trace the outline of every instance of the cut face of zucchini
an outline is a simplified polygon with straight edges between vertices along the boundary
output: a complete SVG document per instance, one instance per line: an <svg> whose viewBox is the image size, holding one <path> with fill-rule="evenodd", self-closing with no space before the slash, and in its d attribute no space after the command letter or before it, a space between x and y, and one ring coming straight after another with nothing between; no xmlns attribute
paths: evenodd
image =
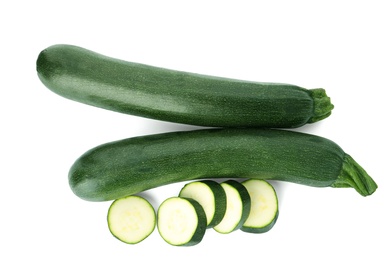
<svg viewBox="0 0 390 260"><path fill-rule="evenodd" d="M249 216L241 228L242 231L253 233L263 233L269 231L274 225L277 219L278 215L278 200L277 195L272 185L267 182L263 180L253 179L249 179L242 183L248 191L251 199L251 207Z"/></svg>
<svg viewBox="0 0 390 260"><path fill-rule="evenodd" d="M156 226L156 214L151 204L144 198L137 196L129 196L114 201L109 208L107 219L110 232L117 238L123 242L130 244L135 244L140 242L150 235Z"/></svg>
<svg viewBox="0 0 390 260"><path fill-rule="evenodd" d="M221 185L225 191L227 198L227 206L225 214L221 222L213 228L218 232L225 234L230 233L240 228L249 216L250 209L251 203L249 194L245 187L240 183L234 180L228 180L228 181L221 183Z"/></svg>
<svg viewBox="0 0 390 260"><path fill-rule="evenodd" d="M211 228L220 223L226 211L226 195L224 190L220 184L214 181L210 180L205 180L201 181L197 181L186 184L182 189L179 194L180 197L185 197L195 199L203 208L205 212L207 219L207 228Z"/></svg>
<svg viewBox="0 0 390 260"><path fill-rule="evenodd" d="M158 230L162 238L168 243L175 246L190 246L198 244L202 240L205 233L207 222L205 213L201 205L195 200L188 198L173 197L165 200L159 207L157 215L157 222Z"/></svg>

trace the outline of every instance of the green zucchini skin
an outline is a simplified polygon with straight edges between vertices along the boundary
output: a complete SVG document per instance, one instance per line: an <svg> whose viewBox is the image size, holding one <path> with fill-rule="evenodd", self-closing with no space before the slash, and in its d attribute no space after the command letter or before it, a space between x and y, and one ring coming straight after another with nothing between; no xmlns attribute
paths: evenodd
<svg viewBox="0 0 390 260"><path fill-rule="evenodd" d="M92 201L101 201L112 200L171 183L191 180L211 178L255 178L267 180L278 180L318 187L354 187L363 197L372 194L377 186L368 174L347 154L335 143L322 137L286 130L243 128L215 128L199 130L167 133L135 137L103 144L88 151L76 160L69 172L69 184L74 193L81 198Z"/></svg>
<svg viewBox="0 0 390 260"><path fill-rule="evenodd" d="M161 68L115 59L73 45L54 45L42 51L39 55L36 63L38 75L43 84L55 93L75 101L114 111L153 119L200 126L229 127L276 127L291 128L318 121L330 116L333 106L324 89L314 89L310 90L288 84L254 82L203 75Z"/></svg>

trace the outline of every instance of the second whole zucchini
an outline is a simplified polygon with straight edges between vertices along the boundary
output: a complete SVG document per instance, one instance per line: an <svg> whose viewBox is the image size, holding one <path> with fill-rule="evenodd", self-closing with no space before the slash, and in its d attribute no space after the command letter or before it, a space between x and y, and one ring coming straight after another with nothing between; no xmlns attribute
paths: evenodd
<svg viewBox="0 0 390 260"><path fill-rule="evenodd" d="M242 128L229 128L219 129L215 128L191 131L175 132L129 138L104 144L91 149L76 160L69 172L69 183L71 188L76 195L84 199L94 201L103 201L116 199L171 183L198 179L215 178L250 178L287 181L317 187L352 187L363 196L371 195L376 189L377 185L361 166L348 154L343 151L337 144L329 140L318 136L286 130Z"/></svg>
<svg viewBox="0 0 390 260"><path fill-rule="evenodd" d="M287 84L254 82L203 75L167 69L111 58L80 47L69 45L54 45L45 49L39 54L36 65L38 75L43 84L57 94L75 101L118 112L160 120L194 125L224 127L268 127L291 128L318 121L330 116L333 106L324 89L306 89L295 85Z"/></svg>

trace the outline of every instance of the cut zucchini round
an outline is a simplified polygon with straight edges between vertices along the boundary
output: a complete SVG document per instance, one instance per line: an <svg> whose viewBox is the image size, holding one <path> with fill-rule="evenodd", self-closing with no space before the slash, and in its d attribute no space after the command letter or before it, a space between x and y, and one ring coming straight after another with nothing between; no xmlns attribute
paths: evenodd
<svg viewBox="0 0 390 260"><path fill-rule="evenodd" d="M251 208L249 216L241 228L242 231L253 233L263 233L269 231L274 225L278 217L278 200L277 195L272 185L264 180L254 179L250 179L243 182L242 183L248 191L251 199Z"/></svg>
<svg viewBox="0 0 390 260"><path fill-rule="evenodd" d="M189 198L173 197L165 200L159 207L157 215L157 224L158 230L162 238L168 243L175 246L192 246L198 244L203 238L206 230L207 222L205 213L201 205L196 200Z"/></svg>
<svg viewBox="0 0 390 260"><path fill-rule="evenodd" d="M243 224L249 216L251 203L249 194L245 187L240 183L234 180L229 180L221 183L221 185L225 191L227 199L227 206L225 214L221 222L213 228L218 232L223 234L227 234L241 228Z"/></svg>
<svg viewBox="0 0 390 260"><path fill-rule="evenodd" d="M181 190L178 197L183 197L195 199L203 208L205 212L207 220L207 228L211 228L215 226L220 223L223 218L226 211L226 194L223 188L218 182L210 180L204 180L200 181L196 181L186 184Z"/></svg>
<svg viewBox="0 0 390 260"><path fill-rule="evenodd" d="M108 227L113 236L114 236L121 241L130 244L137 244L149 236L156 226L156 215L153 206L145 199L135 195L115 200L109 208L107 217Z"/></svg>

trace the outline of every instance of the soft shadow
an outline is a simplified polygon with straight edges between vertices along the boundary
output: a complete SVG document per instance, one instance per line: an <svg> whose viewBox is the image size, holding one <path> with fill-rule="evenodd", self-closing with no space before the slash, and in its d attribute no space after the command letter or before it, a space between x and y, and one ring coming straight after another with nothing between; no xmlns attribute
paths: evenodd
<svg viewBox="0 0 390 260"><path fill-rule="evenodd" d="M156 210L157 210L159 206L159 201L155 198L157 197L153 196L151 192L147 191L142 191L144 192L137 193L136 195L141 197L145 199L152 205L156 212Z"/></svg>
<svg viewBox="0 0 390 260"><path fill-rule="evenodd" d="M323 125L327 119L325 119L314 123L310 123L297 128L291 129L287 129L285 130L290 130L294 131L299 132L310 134L319 134L324 127Z"/></svg>
<svg viewBox="0 0 390 260"><path fill-rule="evenodd" d="M267 180L274 188L278 198L278 205L280 209L282 206L285 194L285 191L287 186L285 182L281 181Z"/></svg>
<svg viewBox="0 0 390 260"><path fill-rule="evenodd" d="M169 122L150 119L146 119L143 123L142 128L142 132L146 133L147 134L155 134L172 132L187 131L197 130L201 129L212 128L210 127L205 127L193 125L184 124Z"/></svg>

